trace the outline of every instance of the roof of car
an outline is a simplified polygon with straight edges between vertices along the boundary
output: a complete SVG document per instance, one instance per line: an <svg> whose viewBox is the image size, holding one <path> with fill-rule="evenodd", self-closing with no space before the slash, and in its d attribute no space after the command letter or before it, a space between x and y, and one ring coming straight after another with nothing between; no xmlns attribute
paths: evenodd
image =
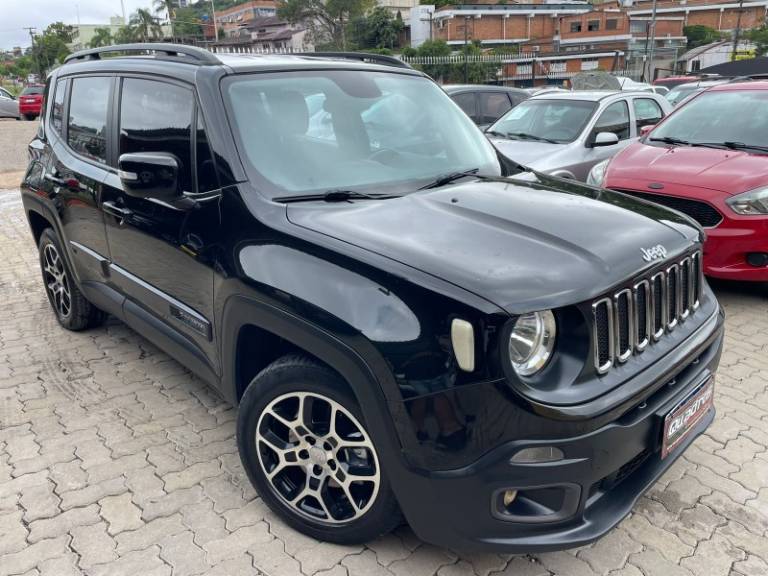
<svg viewBox="0 0 768 576"><path fill-rule="evenodd" d="M706 88L723 84L725 84L729 81L725 80L704 80L698 81L685 83L675 86L672 90L678 89L689 88Z"/></svg>
<svg viewBox="0 0 768 576"><path fill-rule="evenodd" d="M583 90L585 91L568 91L546 92L532 96L531 100L553 99L554 100L574 100L598 102L608 98L616 96L618 97L632 95L637 95L648 96L654 93L649 92L629 90L619 91L612 91L608 90L602 91L597 90L591 91Z"/></svg>
<svg viewBox="0 0 768 576"><path fill-rule="evenodd" d="M523 89L511 87L495 85L471 84L451 84L442 86L444 90L449 93L463 91L506 91L520 93L526 93Z"/></svg>
<svg viewBox="0 0 768 576"><path fill-rule="evenodd" d="M729 83L718 84L710 90L714 91L750 90L768 90L768 80L763 80L751 81L747 80L745 81L741 81Z"/></svg>

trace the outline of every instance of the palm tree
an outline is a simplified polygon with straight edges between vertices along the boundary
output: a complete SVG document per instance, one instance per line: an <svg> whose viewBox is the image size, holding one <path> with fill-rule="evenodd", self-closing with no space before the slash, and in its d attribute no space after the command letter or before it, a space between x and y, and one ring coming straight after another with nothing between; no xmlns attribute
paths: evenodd
<svg viewBox="0 0 768 576"><path fill-rule="evenodd" d="M166 12L170 26L172 38L175 42L174 21L173 23L174 15L174 11L178 2L175 0L154 0L153 6L155 13L160 13L164 11Z"/></svg>
<svg viewBox="0 0 768 576"><path fill-rule="evenodd" d="M117 44L126 44L131 43L135 41L137 36L136 31L133 26L123 26L118 29L114 36L114 42Z"/></svg>
<svg viewBox="0 0 768 576"><path fill-rule="evenodd" d="M89 44L91 48L95 48L109 45L113 43L113 38L110 29L103 27L95 28L94 35Z"/></svg>
<svg viewBox="0 0 768 576"><path fill-rule="evenodd" d="M148 9L138 9L132 15L130 19L130 24L135 30L137 35L142 41L147 42L151 39L156 39L162 35L162 30L156 19Z"/></svg>

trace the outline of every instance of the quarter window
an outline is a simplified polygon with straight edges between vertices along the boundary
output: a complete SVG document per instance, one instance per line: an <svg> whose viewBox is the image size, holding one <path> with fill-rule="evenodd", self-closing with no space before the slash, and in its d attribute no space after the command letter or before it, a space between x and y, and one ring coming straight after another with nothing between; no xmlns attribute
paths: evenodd
<svg viewBox="0 0 768 576"><path fill-rule="evenodd" d="M66 84L66 80L62 80L57 81L55 92L52 108L52 115L51 119L53 128L57 133L61 134L62 130L64 113L64 103Z"/></svg>
<svg viewBox="0 0 768 576"><path fill-rule="evenodd" d="M186 88L158 81L128 78L123 80L120 111L119 154L147 152L165 152L173 154L179 162L179 181L183 191L192 191L191 137L194 102L192 92Z"/></svg>
<svg viewBox="0 0 768 576"><path fill-rule="evenodd" d="M598 119L593 129L592 138L596 137L598 133L605 132L610 132L616 134L621 141L630 137L630 123L627 103L624 99L609 105L602 113Z"/></svg>
<svg viewBox="0 0 768 576"><path fill-rule="evenodd" d="M106 136L108 103L110 94L111 78L107 77L84 77L72 79L68 124L67 140L70 147L76 152L86 157L105 163L106 157L107 140Z"/></svg>
<svg viewBox="0 0 768 576"><path fill-rule="evenodd" d="M658 103L651 99L647 98L639 98L632 101L636 119L636 124L638 131L642 127L648 125L654 125L662 119L663 113Z"/></svg>

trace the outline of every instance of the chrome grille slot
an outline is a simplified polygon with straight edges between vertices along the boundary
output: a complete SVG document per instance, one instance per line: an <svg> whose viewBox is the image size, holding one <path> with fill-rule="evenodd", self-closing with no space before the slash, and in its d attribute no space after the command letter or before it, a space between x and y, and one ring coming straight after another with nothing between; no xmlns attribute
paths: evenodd
<svg viewBox="0 0 768 576"><path fill-rule="evenodd" d="M647 277L636 280L631 288L623 288L610 295L594 301L592 305L594 366L598 374L605 374L617 363L627 362L634 353L641 353L649 346L663 338L666 332L671 331L698 309L703 292L703 269L701 252L696 252L672 263L664 270Z"/></svg>
<svg viewBox="0 0 768 576"><path fill-rule="evenodd" d="M614 350L614 328L613 307L610 299L605 298L596 302L592 305L593 319L593 332L594 362L598 373L602 374L607 372L613 366Z"/></svg>
<svg viewBox="0 0 768 576"><path fill-rule="evenodd" d="M652 327L651 323L652 317L652 303L650 287L650 283L646 280L642 280L635 285L633 289L634 309L635 341L635 348L638 352L642 352L649 344Z"/></svg>
<svg viewBox="0 0 768 576"><path fill-rule="evenodd" d="M680 303L679 265L674 264L666 270L667 288L667 328L671 331L677 326L679 317Z"/></svg>
<svg viewBox="0 0 768 576"><path fill-rule="evenodd" d="M614 296L615 332L616 342L615 346L616 352L616 359L620 362L626 362L632 354L633 350L634 323L633 312L633 302L631 290L626 289L619 292Z"/></svg>

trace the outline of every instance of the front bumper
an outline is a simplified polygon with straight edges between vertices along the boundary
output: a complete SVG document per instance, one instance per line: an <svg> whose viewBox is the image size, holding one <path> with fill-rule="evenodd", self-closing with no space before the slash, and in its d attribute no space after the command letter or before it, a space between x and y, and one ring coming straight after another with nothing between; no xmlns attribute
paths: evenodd
<svg viewBox="0 0 768 576"><path fill-rule="evenodd" d="M409 496L401 504L412 528L422 539L460 550L479 550L514 553L525 553L564 549L580 546L600 538L624 518L638 500L713 421L715 413L714 407L702 418L678 448L665 459L660 458L663 419L670 409L715 373L722 349L724 317L720 311L716 328L690 361L681 367L652 395L614 421L594 431L575 437L550 440L521 440L503 444L466 468L431 473L412 482ZM501 494L510 489L518 490L518 494L547 495L561 510L557 513L513 521L497 513ZM555 462L531 464L511 464L510 458L522 448L553 446L563 451L564 459Z"/></svg>
<svg viewBox="0 0 768 576"><path fill-rule="evenodd" d="M747 216L737 217L729 215L716 227L707 229L707 239L704 245L704 271L706 275L711 277L731 280L754 281L768 281L768 266L757 267L750 265L747 261L747 253L768 253L768 217L756 216Z"/></svg>

